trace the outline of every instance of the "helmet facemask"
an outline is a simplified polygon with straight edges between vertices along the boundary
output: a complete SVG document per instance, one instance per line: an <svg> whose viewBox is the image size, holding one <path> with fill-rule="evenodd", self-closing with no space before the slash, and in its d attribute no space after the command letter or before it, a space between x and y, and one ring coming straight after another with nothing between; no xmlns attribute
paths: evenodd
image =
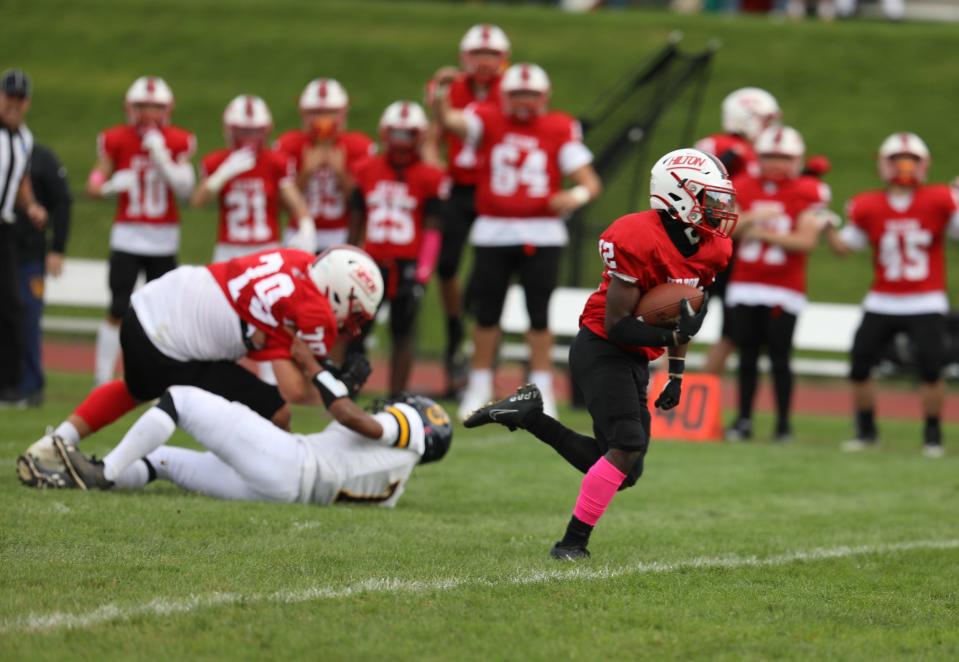
<svg viewBox="0 0 959 662"><path fill-rule="evenodd" d="M891 155L883 160L882 167L884 180L893 185L909 188L919 187L925 179L927 166L928 164L916 154L905 153Z"/></svg>
<svg viewBox="0 0 959 662"><path fill-rule="evenodd" d="M385 127L382 131L382 138L387 158L393 166L407 166L419 160L420 154L421 132L415 129L395 127Z"/></svg>
<svg viewBox="0 0 959 662"><path fill-rule="evenodd" d="M461 52L461 64L463 69L470 78L481 85L487 85L493 82L506 68L508 64L507 53L491 49L482 49Z"/></svg>
<svg viewBox="0 0 959 662"><path fill-rule="evenodd" d="M548 105L548 95L542 92L530 90L517 90L504 95L504 104L506 108L506 113L519 122L526 123L532 122L537 117L545 113Z"/></svg>
<svg viewBox="0 0 959 662"><path fill-rule="evenodd" d="M678 195L670 193L670 197L675 198L669 206L668 210L671 216L709 234L724 238L730 236L738 220L735 202L735 190L730 187L722 187L706 184L689 179L682 179L673 171L671 174L676 180L683 193ZM683 202L683 195L690 202L688 211L684 214L676 204Z"/></svg>

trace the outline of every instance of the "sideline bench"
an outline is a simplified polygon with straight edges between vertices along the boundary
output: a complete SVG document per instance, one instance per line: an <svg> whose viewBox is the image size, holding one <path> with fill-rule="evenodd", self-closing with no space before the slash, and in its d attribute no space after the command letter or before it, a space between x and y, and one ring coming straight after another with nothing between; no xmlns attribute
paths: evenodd
<svg viewBox="0 0 959 662"><path fill-rule="evenodd" d="M799 317L794 337L794 349L835 353L837 358L816 358L794 357L791 362L797 374L843 377L848 373L848 353L862 316L861 307L853 304L817 303L810 302ZM593 290L582 288L557 288L552 297L549 311L550 329L558 340L553 349L553 361L566 364L568 358L568 343L579 331L578 318L587 299ZM501 326L506 334L525 334L529 327L529 320L525 306L525 297L520 285L513 285L508 292L501 320ZM719 339L721 328L721 311L719 305L709 307L700 333L695 337L693 346L701 351L691 351L687 357L690 367L702 367L705 356L702 350ZM505 342L501 349L501 357L514 360L525 360L529 356L525 343ZM763 356L762 369L768 370L768 363Z"/></svg>

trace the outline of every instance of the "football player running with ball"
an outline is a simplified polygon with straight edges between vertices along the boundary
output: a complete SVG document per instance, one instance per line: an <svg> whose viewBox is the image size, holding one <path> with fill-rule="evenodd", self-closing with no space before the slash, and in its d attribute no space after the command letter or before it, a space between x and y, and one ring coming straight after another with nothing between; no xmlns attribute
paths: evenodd
<svg viewBox="0 0 959 662"><path fill-rule="evenodd" d="M249 95L239 95L228 104L223 114L223 124L227 147L207 154L201 161L201 180L191 198L191 203L199 208L218 198L220 211L219 226L212 262L222 262L237 257L280 246L278 217L281 200L295 217L312 220L295 181L295 168L288 154L269 149L268 139L274 123L269 108L262 98ZM312 253L312 243L308 248Z"/></svg>
<svg viewBox="0 0 959 662"><path fill-rule="evenodd" d="M542 397L534 384L521 387L513 396L480 408L465 421L466 428L497 422L511 429L523 428L550 446L585 475L566 533L550 552L555 559L570 560L589 557L587 546L592 530L617 491L635 484L642 474L650 433L650 416L647 404L648 363L668 350L670 378L654 405L669 410L680 402L686 345L699 330L706 313L705 301L697 313L687 301L681 301L679 323L673 328L653 327L634 315L642 295L662 283L681 283L700 287L708 285L726 265L733 249L729 235L736 222L735 193L724 166L717 158L694 149L680 149L662 156L652 168L650 190L651 210L626 215L616 220L599 238L599 252L605 266L599 288L590 296L580 318L580 330L570 349L570 368L574 383L581 389L593 422L594 438L573 431L544 413Z"/></svg>
<svg viewBox="0 0 959 662"><path fill-rule="evenodd" d="M891 135L880 145L878 163L880 175L887 188L862 193L852 198L847 207L847 226L827 234L832 249L840 255L871 246L873 254L874 282L863 302L864 316L854 339L851 355L851 374L856 412L856 437L843 443L844 451L858 451L875 447L878 437L875 415L875 388L870 374L894 334L906 333L914 344L920 381L919 394L924 414L923 453L928 457L938 458L944 455L940 422L946 386L941 373L946 332L945 315L948 311L944 241L946 235L959 241L959 217L956 194L946 185L925 183L930 157L926 144L917 134L904 132Z"/></svg>
<svg viewBox="0 0 959 662"><path fill-rule="evenodd" d="M369 158L357 167L355 189L351 202L352 211L349 243L363 247L381 269L386 288L384 301L389 301L392 350L389 392L393 397L406 389L413 359L415 326L424 289L431 277L439 256L442 239L439 230L443 204L449 193L449 180L443 171L420 160L420 146L429 122L422 107L412 101L396 101L385 109L379 124L383 155ZM364 339L372 327L369 323L351 349L362 352Z"/></svg>

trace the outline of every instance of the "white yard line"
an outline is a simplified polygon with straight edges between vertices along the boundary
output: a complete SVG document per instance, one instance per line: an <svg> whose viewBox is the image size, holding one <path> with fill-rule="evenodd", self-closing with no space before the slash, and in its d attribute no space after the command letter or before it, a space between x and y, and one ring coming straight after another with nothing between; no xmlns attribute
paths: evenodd
<svg viewBox="0 0 959 662"><path fill-rule="evenodd" d="M192 612L223 606L261 604L293 604L340 599L363 594L415 594L453 590L458 588L524 585L552 582L601 580L635 575L668 573L678 571L780 566L798 562L808 562L868 555L880 555L922 550L959 550L959 539L937 541L933 540L813 549L766 557L716 556L672 562L645 562L618 567L558 564L555 568L490 578L462 576L425 580L407 580L396 578L372 578L342 587L320 586L300 590L250 594L232 593L214 593L178 598L157 598L145 603L125 606L108 604L84 613L53 612L45 614L35 614L0 622L0 634L19 632L41 632L64 629L81 629L142 616L162 616Z"/></svg>

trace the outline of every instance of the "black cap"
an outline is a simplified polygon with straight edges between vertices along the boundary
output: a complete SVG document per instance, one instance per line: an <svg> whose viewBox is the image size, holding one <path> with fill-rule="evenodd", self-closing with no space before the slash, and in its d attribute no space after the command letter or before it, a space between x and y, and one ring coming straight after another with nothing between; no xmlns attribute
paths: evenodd
<svg viewBox="0 0 959 662"><path fill-rule="evenodd" d="M29 97L31 90L30 78L21 69L6 69L0 76L0 92L9 96L16 96Z"/></svg>

